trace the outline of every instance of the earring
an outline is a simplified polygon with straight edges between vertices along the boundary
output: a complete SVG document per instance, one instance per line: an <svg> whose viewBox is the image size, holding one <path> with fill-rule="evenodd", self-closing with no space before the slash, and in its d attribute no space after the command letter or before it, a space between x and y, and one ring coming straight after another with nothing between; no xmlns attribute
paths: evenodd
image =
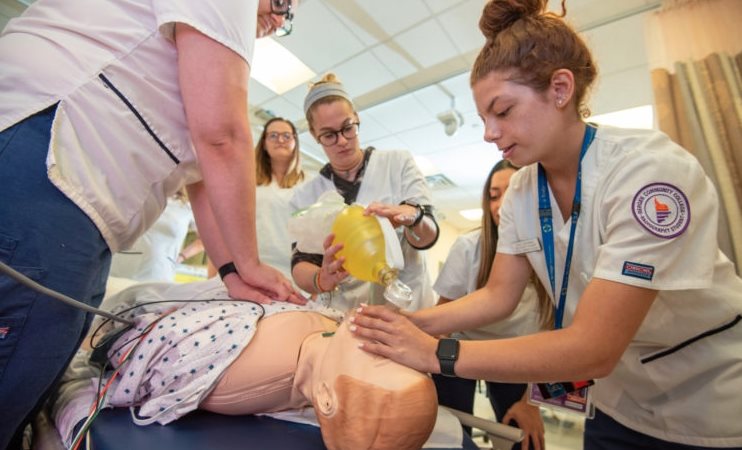
<svg viewBox="0 0 742 450"><path fill-rule="evenodd" d="M557 106L560 107L562 106L564 100L561 97L557 99Z"/></svg>

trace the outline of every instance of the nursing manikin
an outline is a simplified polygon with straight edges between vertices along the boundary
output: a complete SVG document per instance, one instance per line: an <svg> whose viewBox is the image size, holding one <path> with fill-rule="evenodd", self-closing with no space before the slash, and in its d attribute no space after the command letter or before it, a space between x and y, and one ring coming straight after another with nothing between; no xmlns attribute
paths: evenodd
<svg viewBox="0 0 742 450"><path fill-rule="evenodd" d="M347 321L338 321L338 312L313 303L304 306L279 303L263 305L226 298L226 291L219 279L185 284L152 283L135 285L106 300L103 307L134 321L136 325L116 337L103 353L106 366L102 386L112 379L103 406L132 407L137 424L168 423L196 409L231 415L280 412L313 406L325 445L330 449L419 449L426 442L435 425L438 408L434 384L428 375L382 358L367 354L358 347L360 340L351 334ZM100 397L97 380L101 370L90 365L91 349L81 348L69 368L51 408L51 416L66 445L70 447L96 399ZM113 329L105 325L92 342L98 346Z"/></svg>

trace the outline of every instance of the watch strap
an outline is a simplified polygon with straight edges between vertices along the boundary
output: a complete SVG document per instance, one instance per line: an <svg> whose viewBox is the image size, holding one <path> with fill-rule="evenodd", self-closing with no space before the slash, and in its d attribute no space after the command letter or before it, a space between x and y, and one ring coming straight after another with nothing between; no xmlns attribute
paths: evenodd
<svg viewBox="0 0 742 450"><path fill-rule="evenodd" d="M220 277L222 280L229 274L234 273L239 275L239 274L236 267L234 263L230 261L226 263L218 268L218 273Z"/></svg>
<svg viewBox="0 0 742 450"><path fill-rule="evenodd" d="M448 338L443 338L439 340L438 348L436 353L438 358L442 375L450 377L455 377L455 364L458 358L460 346L458 339ZM454 352L444 351L444 347L448 346L452 346Z"/></svg>

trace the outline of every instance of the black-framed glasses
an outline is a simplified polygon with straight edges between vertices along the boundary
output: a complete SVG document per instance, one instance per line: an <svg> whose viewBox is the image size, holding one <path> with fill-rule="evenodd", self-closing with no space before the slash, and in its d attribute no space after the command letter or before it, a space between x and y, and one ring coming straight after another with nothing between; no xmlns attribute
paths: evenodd
<svg viewBox="0 0 742 450"><path fill-rule="evenodd" d="M358 136L359 130L360 122L350 122L342 127L341 129L337 130L323 132L322 134L318 135L319 142L323 145L329 146L333 145L337 143L341 133L345 139L349 140L354 138Z"/></svg>
<svg viewBox="0 0 742 450"><path fill-rule="evenodd" d="M275 15L280 15L284 16L284 22L282 26L276 29L275 34L276 36L281 37L289 35L292 31L293 27L293 19L294 15L292 11L292 0L271 0L271 13Z"/></svg>
<svg viewBox="0 0 742 450"><path fill-rule="evenodd" d="M293 133L289 132L270 132L266 134L266 138L271 141L277 142L280 140L278 139L285 141L290 141L294 139L295 138Z"/></svg>

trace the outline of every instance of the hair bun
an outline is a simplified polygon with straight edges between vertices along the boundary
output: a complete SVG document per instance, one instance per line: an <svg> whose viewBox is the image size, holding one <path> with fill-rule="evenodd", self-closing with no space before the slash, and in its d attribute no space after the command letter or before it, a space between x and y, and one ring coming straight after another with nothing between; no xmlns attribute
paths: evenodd
<svg viewBox="0 0 742 450"><path fill-rule="evenodd" d="M486 39L493 40L500 32L509 27L517 21L525 17L535 17L542 13L546 8L546 0L491 0L485 6L479 23L479 27Z"/></svg>

